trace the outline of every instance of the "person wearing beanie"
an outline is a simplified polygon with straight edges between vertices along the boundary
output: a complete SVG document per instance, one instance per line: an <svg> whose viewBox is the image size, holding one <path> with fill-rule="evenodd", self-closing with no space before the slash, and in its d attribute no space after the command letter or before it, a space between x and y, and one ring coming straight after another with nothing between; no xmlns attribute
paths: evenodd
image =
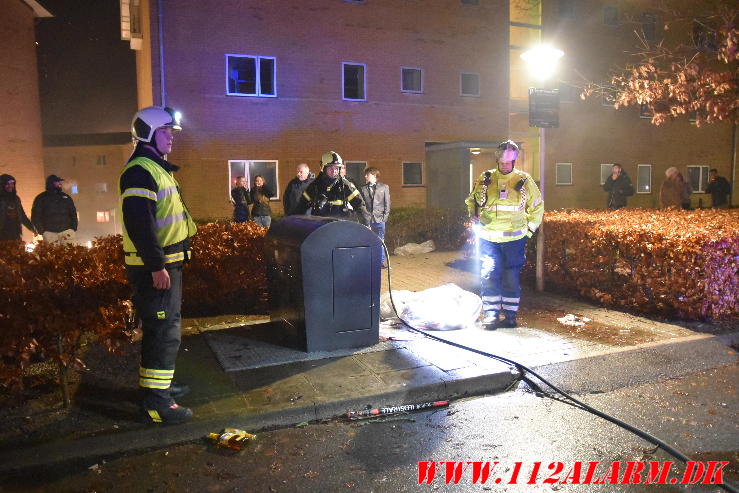
<svg viewBox="0 0 739 493"><path fill-rule="evenodd" d="M31 231L35 236L36 232L32 223L26 215L22 206L21 201L16 192L16 181L14 177L8 174L2 174L0 177L0 241L21 241L21 224Z"/></svg>
<svg viewBox="0 0 739 493"><path fill-rule="evenodd" d="M78 219L75 205L71 197L61 190L63 178L52 174L46 178L46 190L37 196L33 203L31 220L37 232L43 236L45 242L74 243L78 224Z"/></svg>

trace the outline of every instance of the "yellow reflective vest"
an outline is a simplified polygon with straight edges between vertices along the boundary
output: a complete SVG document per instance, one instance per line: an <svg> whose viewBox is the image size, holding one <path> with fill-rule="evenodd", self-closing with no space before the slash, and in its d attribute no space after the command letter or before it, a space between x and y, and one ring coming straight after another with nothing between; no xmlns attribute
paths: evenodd
<svg viewBox="0 0 739 493"><path fill-rule="evenodd" d="M489 170L481 174L465 202L470 216L479 216L481 226L478 230L478 236L486 240L499 243L517 240L523 237L528 236L539 227L543 218L544 206L540 191L533 179L528 173L514 168L509 174L503 174L497 169Z"/></svg>
<svg viewBox="0 0 739 493"><path fill-rule="evenodd" d="M130 188L123 190L120 196L119 207L120 216L123 217L123 200L127 197L142 197L156 202L155 226L157 240L162 248L172 245L179 243L193 236L196 232L197 228L180 196L178 183L172 174L150 159L141 156L133 159L123 168L121 175L134 166L141 166L151 175L157 185L157 190L151 190L147 188ZM123 245L126 265L145 265L129 236L124 223L123 228ZM184 261L186 252L165 253L165 264Z"/></svg>

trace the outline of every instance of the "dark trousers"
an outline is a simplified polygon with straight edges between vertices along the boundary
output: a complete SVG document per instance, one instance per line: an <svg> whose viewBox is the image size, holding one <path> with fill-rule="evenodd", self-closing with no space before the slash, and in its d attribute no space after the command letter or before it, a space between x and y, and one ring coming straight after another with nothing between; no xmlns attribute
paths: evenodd
<svg viewBox="0 0 739 493"><path fill-rule="evenodd" d="M500 311L514 313L518 311L520 299L520 273L525 261L525 253L526 237L517 240L498 243L480 239L480 263L481 295L484 311Z"/></svg>
<svg viewBox="0 0 739 493"><path fill-rule="evenodd" d="M142 321L143 334L139 375L139 385L144 392L144 404L152 406L168 406L174 403L168 391L174 375L175 363L181 340L181 306L182 284L182 265L167 268L172 286L167 290L154 289L151 273L140 267L127 267L127 276L133 291L133 301L137 315Z"/></svg>
<svg viewBox="0 0 739 493"><path fill-rule="evenodd" d="M371 230L384 242L385 234L385 230L386 222L376 222L372 221L370 225ZM384 248L383 248L381 252L381 263L385 263L386 258Z"/></svg>

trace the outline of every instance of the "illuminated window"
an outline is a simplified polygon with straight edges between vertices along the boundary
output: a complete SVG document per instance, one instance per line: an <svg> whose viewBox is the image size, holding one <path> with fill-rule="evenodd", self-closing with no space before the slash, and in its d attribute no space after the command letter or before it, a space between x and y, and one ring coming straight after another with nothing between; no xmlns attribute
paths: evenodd
<svg viewBox="0 0 739 493"><path fill-rule="evenodd" d="M694 165L692 166L687 166L688 179L694 192L699 193L704 193L707 187L709 175L709 166Z"/></svg>
<svg viewBox="0 0 739 493"><path fill-rule="evenodd" d="M422 71L420 68L406 67L401 67L401 91L411 93L423 93L422 76Z"/></svg>
<svg viewBox="0 0 739 493"><path fill-rule="evenodd" d="M475 73L461 73L460 78L460 90L462 96L480 96L479 74Z"/></svg>
<svg viewBox="0 0 739 493"><path fill-rule="evenodd" d="M609 163L611 164L600 164L600 185L604 185L608 177L611 176L613 163Z"/></svg>
<svg viewBox="0 0 739 493"><path fill-rule="evenodd" d="M572 163L556 163L555 176L555 185L572 185L573 183Z"/></svg>
<svg viewBox="0 0 739 493"><path fill-rule="evenodd" d="M422 163L418 162L402 162L403 180L403 186L422 186L423 182Z"/></svg>
<svg viewBox="0 0 739 493"><path fill-rule="evenodd" d="M226 65L227 95L242 96L276 97L276 57L226 54Z"/></svg>
<svg viewBox="0 0 739 493"><path fill-rule="evenodd" d="M236 184L237 177L244 176L247 181L246 188L249 190L254 182L254 178L258 175L264 178L266 187L271 190L274 195L270 200L274 201L279 200L280 186L278 179L278 160L229 160L229 169L228 196L230 200L230 191Z"/></svg>
<svg viewBox="0 0 739 493"><path fill-rule="evenodd" d="M344 100L357 101L366 101L366 64L342 62L342 97Z"/></svg>
<svg viewBox="0 0 739 493"><path fill-rule="evenodd" d="M97 211L96 215L96 219L98 223L105 223L110 222L110 215L109 211Z"/></svg>
<svg viewBox="0 0 739 493"><path fill-rule="evenodd" d="M652 193L651 178L651 174L652 168L651 164L639 164L637 167L637 193L641 194L645 194Z"/></svg>

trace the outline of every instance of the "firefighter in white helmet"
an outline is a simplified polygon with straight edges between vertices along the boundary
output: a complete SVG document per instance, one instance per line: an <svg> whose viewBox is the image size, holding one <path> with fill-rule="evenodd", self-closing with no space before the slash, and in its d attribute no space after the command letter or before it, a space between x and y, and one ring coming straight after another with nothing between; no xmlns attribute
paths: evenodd
<svg viewBox="0 0 739 493"><path fill-rule="evenodd" d="M515 169L515 162L519 155L518 145L510 139L499 145L496 151L498 167L484 172L475 183L470 195L465 202L479 243L481 288L484 314L483 324L489 329L517 326L516 316L520 300L520 272L525 262L525 249L526 241L540 225L543 218L544 206L540 191L531 176L526 172ZM501 312L506 316L504 320L499 319Z"/></svg>
<svg viewBox="0 0 739 493"><path fill-rule="evenodd" d="M138 111L132 120L132 134L137 146L120 176L120 205L123 222L123 244L127 276L133 291L133 300L137 315L141 319L143 331L139 383L142 393L142 417L146 422L171 424L185 422L193 416L190 409L177 405L174 399L182 395L188 390L186 386L173 384L175 361L180 343L180 316L183 263L190 259L189 240L197 230L180 194L180 187L172 174L179 168L165 160L173 146L173 132L181 130L178 114L169 108L153 106Z"/></svg>
<svg viewBox="0 0 739 493"><path fill-rule="evenodd" d="M299 213L304 213L308 211L315 216L336 217L349 220L352 216L352 210L358 213L358 218L365 226L370 224L370 215L359 192L354 184L340 175L340 170L344 165L340 155L333 151L327 151L321 157L322 170L312 183L308 186L295 209Z"/></svg>

